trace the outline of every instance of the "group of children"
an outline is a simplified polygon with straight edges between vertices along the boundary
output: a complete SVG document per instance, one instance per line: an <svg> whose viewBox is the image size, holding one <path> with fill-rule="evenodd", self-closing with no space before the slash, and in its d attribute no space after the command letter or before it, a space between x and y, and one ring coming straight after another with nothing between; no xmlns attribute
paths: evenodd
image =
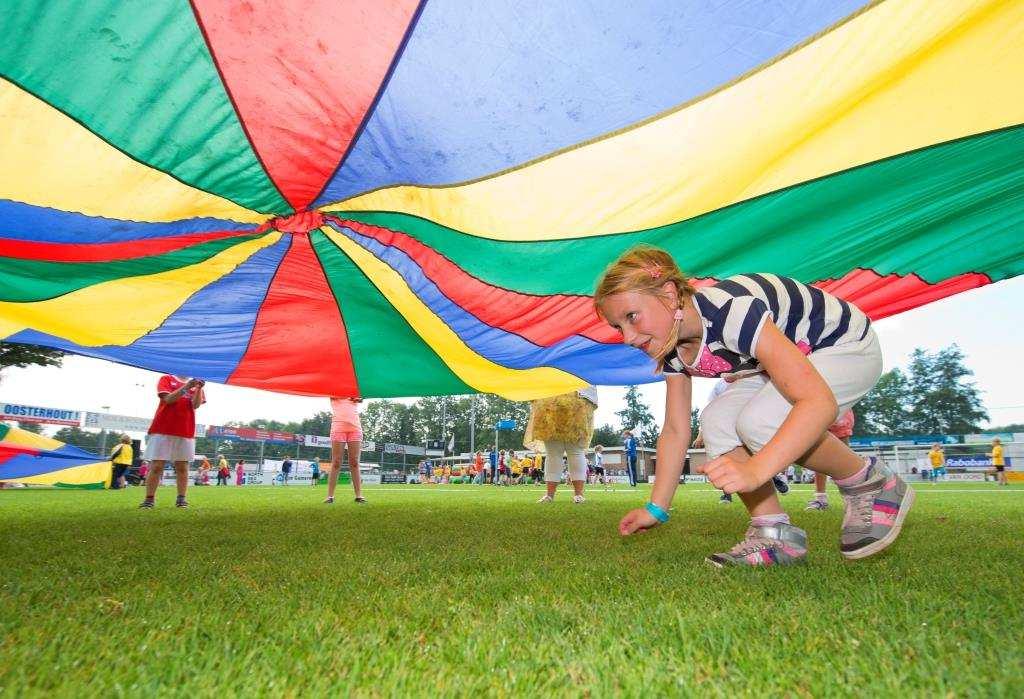
<svg viewBox="0 0 1024 699"><path fill-rule="evenodd" d="M495 454L492 448L485 457L484 451L477 451L472 462L467 464L433 463L422 461L419 465L420 482L425 483L441 484L454 483L494 484L510 486L535 482L542 474L543 457L539 454L535 455L524 454L520 457L513 451L500 450ZM493 467L491 463L490 454L494 454Z"/></svg>
<svg viewBox="0 0 1024 699"><path fill-rule="evenodd" d="M197 470L195 477L194 484L198 486L210 484L210 473L213 469L211 463L207 457L203 457ZM216 474L216 485L228 486L231 475L231 469L226 458L222 455L219 459ZM240 460L235 464L235 485L240 486L244 484L244 461Z"/></svg>
<svg viewBox="0 0 1024 699"><path fill-rule="evenodd" d="M928 453L928 468L922 468L920 472L923 480L930 481L934 483L947 476L945 452L941 444L934 443ZM985 479L991 476L998 485L1007 485L1006 466L1003 447L1001 443L1001 439L997 437L992 440L992 448L987 454L991 461L992 465L985 473Z"/></svg>

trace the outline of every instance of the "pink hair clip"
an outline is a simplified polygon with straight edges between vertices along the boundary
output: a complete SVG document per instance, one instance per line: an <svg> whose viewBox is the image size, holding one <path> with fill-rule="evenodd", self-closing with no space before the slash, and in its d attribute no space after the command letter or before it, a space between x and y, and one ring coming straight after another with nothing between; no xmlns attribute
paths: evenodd
<svg viewBox="0 0 1024 699"><path fill-rule="evenodd" d="M683 320L684 314L683 315L683 310L681 308L677 308L675 311L673 316L674 320L679 321Z"/></svg>
<svg viewBox="0 0 1024 699"><path fill-rule="evenodd" d="M652 279L659 279L662 273L662 268L658 265L651 265L653 266L646 268Z"/></svg>

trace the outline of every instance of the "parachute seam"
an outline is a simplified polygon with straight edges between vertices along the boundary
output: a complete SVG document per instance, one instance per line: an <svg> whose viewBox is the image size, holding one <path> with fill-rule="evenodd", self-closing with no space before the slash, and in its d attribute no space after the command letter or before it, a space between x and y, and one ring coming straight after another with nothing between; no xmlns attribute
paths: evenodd
<svg viewBox="0 0 1024 699"><path fill-rule="evenodd" d="M481 354L471 347L466 342L450 324L442 317L433 311L427 303L422 300L410 286L408 282L403 275L390 264L383 260L379 261L394 272L413 296L420 303L446 327L471 352L491 363L501 367L507 370L517 371L519 370L505 365ZM435 350L431 344L424 339L411 325L404 315L396 309L396 313L409 325L411 330L427 347L431 349L441 362L445 364L460 381L476 391L477 393L482 392L478 389L476 389L454 371L439 353ZM394 305L375 282L371 278L367 277L374 285L393 309ZM344 236L354 244L365 250L366 250L365 246L361 245L358 241L354 240L346 234L341 231L336 230L337 233ZM381 259L369 251L367 251L377 259ZM488 327L493 327L486 323L482 323ZM570 372L565 372L574 376L576 375ZM357 268L360 266L353 261ZM439 292L444 296L443 292L438 289ZM555 367L546 367L550 369Z"/></svg>
<svg viewBox="0 0 1024 699"><path fill-rule="evenodd" d="M83 121L59 106L51 102L6 73L0 71L0 77L57 111L80 126L95 137L131 160L145 167L163 174L185 186L228 201L245 210L261 214L270 214L274 212L263 211L244 204L226 195L211 191L199 185L185 181L175 174L156 165L144 161L124 149L93 129ZM135 221L131 219L114 219L118 220L127 220L142 223L151 223L147 221Z"/></svg>
<svg viewBox="0 0 1024 699"><path fill-rule="evenodd" d="M425 307L441 322L472 352L485 360L510 371L526 371L530 369L545 368L563 372L588 383L589 381L574 371L544 363L523 368L508 365L501 361L483 354L475 349L439 314L434 311L412 288L403 275L388 262L379 260L399 276L405 285L417 300ZM484 326L516 337L540 351L551 349L554 345L540 345L516 332L492 325L484 321L465 309L461 309ZM462 308L456 301L452 299L424 272L424 279L435 287L438 293L458 308ZM390 245L376 241L385 247L391 248L404 255L409 256L403 251ZM592 340L595 344L606 345L617 345L623 343L603 343ZM422 271L418 264L410 258L410 261ZM366 249L357 241L351 240L357 245ZM581 337L578 333L573 333L572 337ZM336 232L345 235L340 230Z"/></svg>
<svg viewBox="0 0 1024 699"><path fill-rule="evenodd" d="M342 214L369 214L382 213L411 217L461 235L471 236L486 241L518 245L527 244L569 242L581 242L624 235L634 235L650 233L700 219L769 197L779 195L811 184L838 177L863 169L879 165L896 159L921 153L930 150L954 145L971 140L1024 129L1024 123L1018 123L967 135L890 155L876 160L852 166L848 168L822 175L719 207L690 217L656 226L628 231L617 231L588 235L538 239L515 239L493 238L488 236L465 232L436 222L419 214L401 211L364 209L354 210L340 210L329 213L335 216ZM334 206L345 202L335 202Z"/></svg>
<svg viewBox="0 0 1024 699"><path fill-rule="evenodd" d="M294 236L287 236L288 242L288 246L280 259L272 277L268 283L262 297L257 306L257 309L245 348L240 355L238 362L225 379L224 383L229 384L244 362L247 355L252 345L253 339L259 320L260 313L278 276L281 271L281 267L284 260L290 252L294 243ZM283 238L286 234L278 232ZM270 234L269 230L266 234Z"/></svg>
<svg viewBox="0 0 1024 699"><path fill-rule="evenodd" d="M340 300L335 292L329 276L318 251L311 238L314 231L310 231L309 247L318 265L323 276L328 289L335 303L338 313L340 322L345 335L348 353L351 361L352 373L357 393L361 394L359 375L356 366L356 356L353 350L351 340L351 335L347 326ZM323 236L322 232L319 227L316 232Z"/></svg>
<svg viewBox="0 0 1024 699"><path fill-rule="evenodd" d="M364 114L363 118L336 166L311 201L309 206L319 208L316 203L343 167L352 151L362 135L367 125L375 112L381 98L389 85L391 79L401 59L426 5L427 0L420 0L401 41L374 97Z"/></svg>
<svg viewBox="0 0 1024 699"><path fill-rule="evenodd" d="M133 223L145 226L150 225L168 225L200 220L208 219L218 223L232 223L248 227L232 231L241 233L254 232L259 228L258 224L213 217L195 217L184 219L177 219L170 221L149 221L88 214L77 210L61 209L50 206L38 204L18 199L0 198L1 202L8 202L38 209L79 215L89 219L101 220L116 223ZM125 242L160 239L180 235L186 235L189 233L172 232L165 235L144 236L129 238L114 242ZM66 244L75 244L75 241L42 241ZM227 232L231 229L215 229ZM18 238L10 238L14 240L22 240Z"/></svg>
<svg viewBox="0 0 1024 699"><path fill-rule="evenodd" d="M819 31L783 52L740 75L700 95L640 120L614 130L552 151L519 164L478 177L447 184L427 185L411 183L393 183L355 194L339 201L326 204L319 208L334 205L389 189L403 187L414 187L431 190L450 189L474 184L503 176L532 166L584 147L607 140L642 127L688 108L717 94L769 68L885 2L887 0L873 0L853 13Z"/></svg>
<svg viewBox="0 0 1024 699"><path fill-rule="evenodd" d="M811 285L818 285L838 281L854 272L870 272L882 279L888 276L894 276L902 280L902 279L913 278L930 288L938 287L952 280L956 279L965 278L971 275L976 275L982 277L986 280L986 284L996 283L988 273L974 270L964 271L947 277L939 281L931 282L923 278L916 272L909 272L905 274L902 274L898 272L884 272L869 266L858 266L852 268L845 274L839 277L828 277L807 281L806 284ZM534 342L513 331L507 330L503 328L492 325L479 318L474 314L466 311L484 325L488 327L502 331L519 337L528 343L541 348L546 348L551 346L544 346L538 345ZM439 293L450 301L455 305L461 307L457 302L446 294L444 292L424 271L423 273L425 278L436 286ZM598 344L609 345L621 344L622 343L608 342L604 342L587 337L578 333L573 333L574 336L582 337ZM389 264L385 262L389 268L393 270L401 277L409 290L415 295L415 293L402 276L401 273L396 270ZM403 254L408 255L408 254L401 250L401 249L378 240L378 243L386 247L392 248ZM710 277L702 277L714 283L721 281L724 277L708 276ZM410 260L422 271L422 267L414 260L410 256ZM345 227L337 217L331 216L330 218L335 219L336 222ZM379 227L394 233L401 233L401 231L395 231L383 227ZM841 299L848 302L856 304L855 302L847 299ZM421 298L419 302L426 304ZM485 284L487 283L482 280L478 280ZM466 272L467 275L472 276L470 273ZM505 287L494 287L503 289ZM453 334L455 332L453 328L452 330ZM553 369L558 367L549 367ZM362 224L365 225L372 225L370 224ZM512 367L505 367L510 369ZM495 361L489 359L489 361ZM497 364L499 362L493 362ZM512 290L504 289L510 291Z"/></svg>
<svg viewBox="0 0 1024 699"><path fill-rule="evenodd" d="M121 281L129 278L150 276L179 269L182 267L173 267L166 270L148 272L141 274L133 274L98 280L75 287L51 296L26 300L16 301L0 296L0 302L30 304L51 301L102 284ZM1 260L14 260L31 263L59 265L108 265L119 262L136 262L149 258L161 257L172 254L201 245L218 242L224 239L214 239L162 253L120 260L92 261L62 261L14 258L0 256ZM227 246L223 249L203 259L185 266L207 263L211 259L245 241L239 241L239 243ZM257 234L249 232L252 241L265 236L265 234ZM4 273L0 271L0 277Z"/></svg>
<svg viewBox="0 0 1024 699"><path fill-rule="evenodd" d="M472 393L482 393L476 389L452 369L444 359L415 329L404 315L394 309L394 306L380 287L339 245L328 236L324 237L344 258L349 260L354 268L360 275L380 296L394 311L395 315L405 324L409 331L444 367L458 383L467 388ZM461 395L450 393L436 393L427 395L443 396L450 395ZM335 231L342 235L339 231ZM399 394L391 394L395 396Z"/></svg>
<svg viewBox="0 0 1024 699"><path fill-rule="evenodd" d="M541 298L547 298L556 294L548 294L518 291L489 282L462 268L459 264L440 251L433 248L429 248L436 254L449 262L472 278L494 288L526 296ZM350 223L377 228L395 234L404 235L420 242L413 236L403 231L375 224L352 219ZM349 221L344 218L332 214L327 216L340 225L348 227ZM591 295L557 292L562 296L580 298L587 298ZM381 244L395 247L382 242Z"/></svg>
<svg viewBox="0 0 1024 699"><path fill-rule="evenodd" d="M153 256L172 253L201 244L239 236L258 234L254 229L250 231L209 231L220 234L207 239L191 242L151 255L144 254L131 257L110 257L92 260L60 259L6 255L1 255L7 259L70 264L105 263L133 260L138 260ZM92 241L70 242L28 240L4 237L0 233L0 246L6 242L21 243L35 243L54 246L54 248L85 247L109 245L134 245L143 241L156 241L192 235L202 235L202 232L193 234L181 234L148 238L132 239L124 241L112 241L102 242Z"/></svg>
<svg viewBox="0 0 1024 699"><path fill-rule="evenodd" d="M195 0L188 1L212 62L220 80L222 86L236 116L236 119L248 142L251 150L269 182L283 202L291 209L291 213L295 213L295 208L293 204L284 194L272 176L257 147L243 117L215 53L204 23L196 6Z"/></svg>
<svg viewBox="0 0 1024 699"><path fill-rule="evenodd" d="M432 252L448 262L472 279L493 289L517 295L539 299L550 299L556 295L568 299L591 299L591 295L566 293L546 294L519 291L488 282L465 269L441 252L433 248L429 248ZM457 301L446 294L434 280L430 277L419 263L407 252L396 246L377 240L374 236L366 235L382 245L392 248L408 257L421 271L426 279L435 285L440 293L457 306L462 307ZM385 227L358 221L350 221L358 225L377 228L396 235L403 235L415 240L413 236L405 232ZM514 331L487 323L474 314L470 312L471 315L487 326L522 337L523 340L532 344L536 343ZM602 345L609 345L620 344L616 342L607 342L589 337L580 333L572 334ZM344 219L331 215L326 216L338 225L348 228L352 228ZM536 345L540 347L550 347L550 345Z"/></svg>

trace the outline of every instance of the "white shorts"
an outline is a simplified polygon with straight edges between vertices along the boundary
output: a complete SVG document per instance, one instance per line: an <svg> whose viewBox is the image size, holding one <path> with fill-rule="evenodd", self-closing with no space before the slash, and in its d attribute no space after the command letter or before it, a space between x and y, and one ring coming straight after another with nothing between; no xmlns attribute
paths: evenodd
<svg viewBox="0 0 1024 699"><path fill-rule="evenodd" d="M148 435L143 457L147 461L166 461L175 462L180 461L189 462L193 460L195 452L195 442L194 438L157 434Z"/></svg>
<svg viewBox="0 0 1024 699"><path fill-rule="evenodd" d="M792 408L792 404L776 389L766 374L762 373L737 380L709 403L700 416L701 430L709 460L743 445L753 453L757 453L774 436ZM861 341L823 349L811 353L808 358L831 389L838 405L837 414L830 417L834 420L848 410L873 388L882 373L882 357L879 342L872 328Z"/></svg>

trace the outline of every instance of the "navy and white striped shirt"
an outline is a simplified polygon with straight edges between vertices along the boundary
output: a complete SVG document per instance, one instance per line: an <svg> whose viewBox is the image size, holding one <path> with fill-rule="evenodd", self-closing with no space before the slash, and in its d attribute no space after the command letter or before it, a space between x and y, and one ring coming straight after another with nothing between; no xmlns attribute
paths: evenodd
<svg viewBox="0 0 1024 699"><path fill-rule="evenodd" d="M854 305L816 288L786 277L769 274L749 274L730 277L714 285L697 290L693 299L704 326L704 336L694 365L686 365L675 350L666 357L664 372L706 377L732 377L757 373L763 370L753 355L763 323L767 317L806 354L829 347L863 340L870 330L870 319Z"/></svg>

